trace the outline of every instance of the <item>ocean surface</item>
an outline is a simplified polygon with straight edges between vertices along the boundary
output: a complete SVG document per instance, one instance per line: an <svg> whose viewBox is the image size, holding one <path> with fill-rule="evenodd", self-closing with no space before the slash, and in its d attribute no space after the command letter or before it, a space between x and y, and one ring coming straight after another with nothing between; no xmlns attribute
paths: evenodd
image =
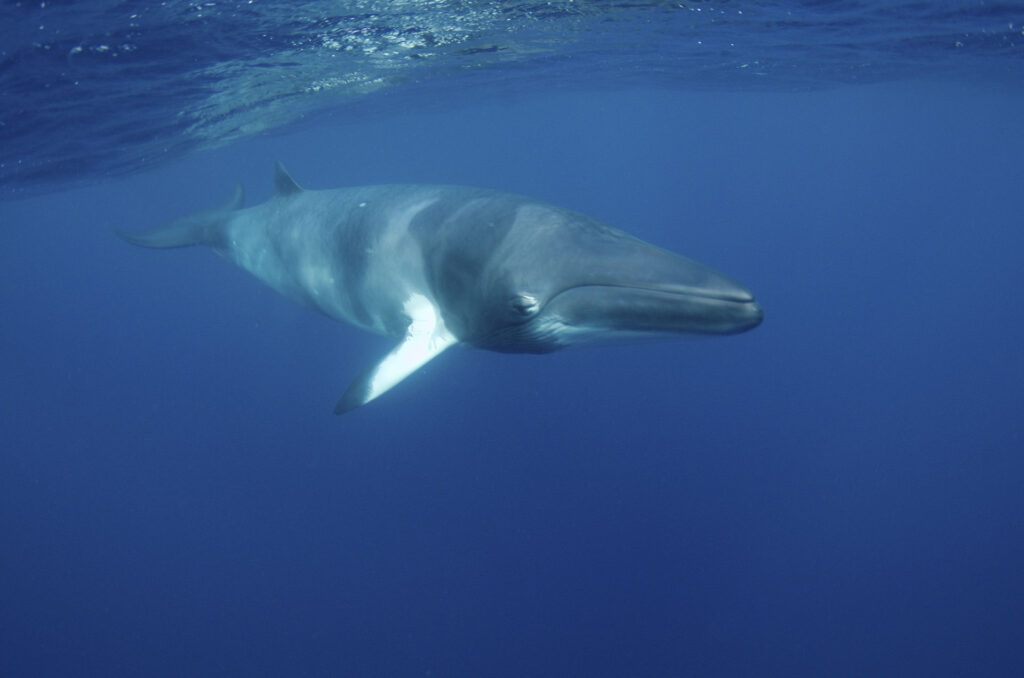
<svg viewBox="0 0 1024 678"><path fill-rule="evenodd" d="M326 2L47 2L0 3L0 676L787 676L1024 676L1024 174L1024 3L981 1L486 2L429 0ZM241 181L252 205L269 197L278 159L308 189L400 182L478 185L523 194L573 209L720 269L752 288L765 310L765 324L744 335L523 356L453 348L369 406L337 418L330 411L350 380L391 349L392 341L335 323L282 297L204 248L144 251L116 239L113 229L143 230L224 202Z"/></svg>

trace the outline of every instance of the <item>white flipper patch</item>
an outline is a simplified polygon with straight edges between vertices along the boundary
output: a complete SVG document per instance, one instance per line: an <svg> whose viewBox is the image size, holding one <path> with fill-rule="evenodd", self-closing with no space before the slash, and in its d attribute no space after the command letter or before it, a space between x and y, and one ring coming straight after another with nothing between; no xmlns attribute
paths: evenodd
<svg viewBox="0 0 1024 678"><path fill-rule="evenodd" d="M415 371L458 341L456 337L445 327L443 320L432 302L421 294L412 294L402 306L410 321L405 340L379 362L352 382L336 406L334 412L340 414L368 403L389 390Z"/></svg>

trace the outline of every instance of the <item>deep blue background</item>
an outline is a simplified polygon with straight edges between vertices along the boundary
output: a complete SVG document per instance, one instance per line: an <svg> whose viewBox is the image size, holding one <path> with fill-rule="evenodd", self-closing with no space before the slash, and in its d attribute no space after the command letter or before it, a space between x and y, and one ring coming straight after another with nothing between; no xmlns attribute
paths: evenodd
<svg viewBox="0 0 1024 678"><path fill-rule="evenodd" d="M1024 96L982 88L903 84L802 94L689 94L637 91L506 100L483 106L351 125L329 117L289 134L253 140L164 169L87 189L0 205L0 434L0 675L13 676L349 675L353 676L1020 675L1024 670L1024 374L1021 272L1024 268ZM578 210L721 269L751 287L767 310L764 326L742 336L658 345L593 349L539 357L452 350L371 406L337 419L329 412L350 378L389 349L389 341L339 326L278 296L205 250L142 251L114 239L111 228L142 229L224 201L240 179L255 203L270 195L272 162L280 158L309 189L382 182L461 182L523 193Z"/></svg>

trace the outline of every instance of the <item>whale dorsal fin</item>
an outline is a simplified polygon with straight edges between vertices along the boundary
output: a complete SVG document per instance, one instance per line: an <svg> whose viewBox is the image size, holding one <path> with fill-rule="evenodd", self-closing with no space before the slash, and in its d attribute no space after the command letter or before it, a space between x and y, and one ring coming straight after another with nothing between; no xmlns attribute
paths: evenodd
<svg viewBox="0 0 1024 678"><path fill-rule="evenodd" d="M288 197L302 192L303 190L295 180L290 175L281 163L277 162L275 166L275 182L276 196L281 197Z"/></svg>
<svg viewBox="0 0 1024 678"><path fill-rule="evenodd" d="M339 415L368 403L392 388L429 361L457 342L457 338L446 328L441 317L433 303L420 294L412 294L403 307L410 320L405 339L380 361L354 380L336 405L334 412Z"/></svg>

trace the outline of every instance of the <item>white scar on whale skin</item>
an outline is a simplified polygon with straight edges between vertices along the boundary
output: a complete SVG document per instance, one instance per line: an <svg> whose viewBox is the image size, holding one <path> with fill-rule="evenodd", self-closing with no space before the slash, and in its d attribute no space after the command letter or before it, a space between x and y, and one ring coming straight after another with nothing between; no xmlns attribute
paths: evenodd
<svg viewBox="0 0 1024 678"><path fill-rule="evenodd" d="M608 344L700 334L731 334L749 330L762 322L762 310L748 290L705 265L652 246L580 213L520 196L479 188L433 185L381 185L314 191L302 189L278 163L275 176L276 195L260 205L244 209L241 187L225 206L183 218L151 232L117 234L132 244L157 249L205 244L278 291L329 316L399 340L394 349L352 382L334 409L339 414L371 402L456 343L509 353L546 353L579 344Z"/></svg>

